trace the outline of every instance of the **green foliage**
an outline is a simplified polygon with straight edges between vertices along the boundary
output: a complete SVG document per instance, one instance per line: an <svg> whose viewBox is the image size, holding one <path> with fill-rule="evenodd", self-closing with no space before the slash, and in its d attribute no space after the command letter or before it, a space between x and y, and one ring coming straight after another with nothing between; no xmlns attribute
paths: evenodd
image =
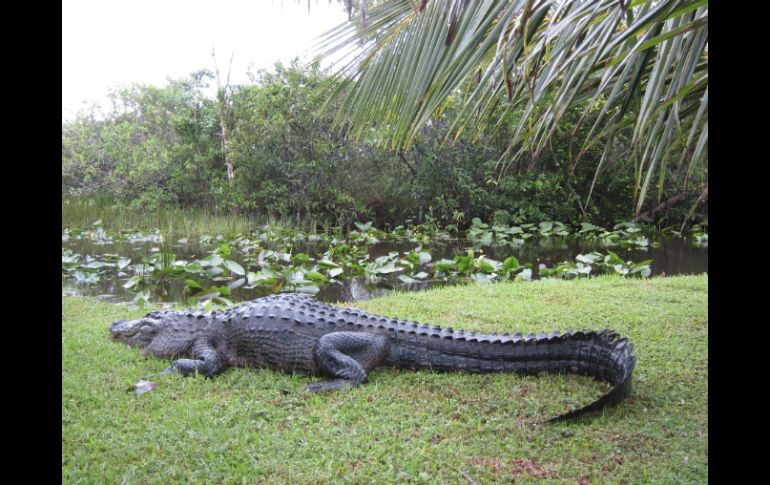
<svg viewBox="0 0 770 485"><path fill-rule="evenodd" d="M201 71L184 80L172 81L165 87L135 85L112 92L113 110L102 120L93 115L80 117L73 122L63 124L62 141L62 180L64 193L76 195L113 194L141 208L156 208L174 201L187 205L210 203L208 181L219 173L212 168L216 162L217 130L215 105L201 93L211 75L207 71Z"/></svg>
<svg viewBox="0 0 770 485"><path fill-rule="evenodd" d="M257 232L225 236L205 234L197 238L201 249L180 259L170 248L185 252L190 238L178 239L172 247L158 229L148 232L129 230L113 231L102 227L102 220L95 221L90 229L68 228L62 232L62 241L87 240L98 246L108 245L114 252L81 255L62 247L62 279L70 279L78 286L106 283L118 284L136 296L138 303L149 301L149 289L165 294L172 280L184 280L184 297L192 305L228 304L236 298L230 291L242 287L253 292L241 294L238 298L248 298L285 291L296 291L315 294L322 288L353 278L363 278L370 284L383 283L407 287L416 283L484 284L516 279L529 281L538 277L571 279L606 273L629 277L649 277L652 259L639 262L623 261L615 252L579 254L549 268L542 262L535 269L532 261L522 263L510 253L531 238L536 241L571 238L580 243L598 243L606 248L614 247L643 249L660 246L658 242L651 242L644 236L642 227L630 222L616 224L611 231L589 223L582 223L579 228L556 221L547 221L517 225L487 224L478 218L472 218L466 239L472 246L446 253L437 244L452 238L448 232L433 228L423 233L423 228L417 226L386 231L375 228L372 221L354 223L356 228L342 238L339 227L322 234L309 234L290 229L263 227ZM379 243L412 243L412 250L394 250L392 245L387 254L377 256ZM128 242L133 246L148 242L145 254L124 252L113 244ZM707 235L699 226L693 235L695 246L707 246ZM492 247L509 251L496 253L503 261L491 259L483 250ZM435 251L442 251L442 258L434 257Z"/></svg>
<svg viewBox="0 0 770 485"><path fill-rule="evenodd" d="M350 148L338 137L331 133L329 117L317 113L328 92L322 85L323 78L316 66L304 70L294 63L288 67L278 64L273 72L261 71L251 74L253 85L242 86L232 94L232 115L234 119L231 129L230 151L235 167L235 185L222 203L243 210L264 213L283 218L326 221L345 226L357 219L367 215L366 203L351 194L365 189L367 184L359 184L355 177L357 157L350 157Z"/></svg>
<svg viewBox="0 0 770 485"><path fill-rule="evenodd" d="M374 5L368 22L344 23L325 35L319 46L325 56L338 58L340 85L332 99L342 102L335 121L355 140L370 139L396 150L416 145L425 127L443 117L448 105L454 103L453 115L445 120L449 127L448 140L455 140L469 133L501 134L508 139L508 149L501 158L500 175L505 175L513 163L534 166L553 143L569 138L569 152L570 178L587 151L600 147L601 157L592 161L593 180L582 195L587 206L598 178L605 177L608 166L618 163L615 143L628 144L626 171L633 179L633 205L637 216L651 199L659 204L672 174L685 180L680 190L686 191L691 177L698 179L700 193L706 195L708 124L708 2L686 0L617 2L613 1L567 2L559 0L490 2L386 0ZM572 112L578 112L578 120L569 120Z"/></svg>
<svg viewBox="0 0 770 485"><path fill-rule="evenodd" d="M607 176L594 180L593 167L601 161L605 149L593 145L582 152L584 163L570 167L572 128L584 136L590 128L579 125L580 109L569 110L550 148L499 175L497 162L509 146L506 135L462 135L452 144L443 143L452 134L450 127L462 106L460 98L448 100L441 115L423 128L409 150L393 151L377 146L376 140L350 141L332 127L337 107L329 99L338 85L315 66L300 66L295 62L251 73L251 83L229 87L227 118L229 157L234 166L234 184L229 184L221 148L221 131L216 102L205 94L213 75L205 70L161 87L134 85L112 92L112 109L100 115L94 110L62 125L62 194L69 202L62 215L76 217L76 225L128 216L127 208L159 221L152 227L163 227L167 208L196 209L252 221L278 220L302 228L337 226L348 232L356 222L372 220L381 228L416 223L443 229L450 224L457 230L467 227L472 216L512 224L537 220L590 221L602 224L629 219L635 181L624 163L604 163ZM618 133L611 155L621 161L630 143ZM678 222L687 217L686 207L698 194L680 201L684 209L665 214ZM593 194L587 207L582 201L591 190ZM673 183L664 193L678 193ZM110 200L116 209L105 210Z"/></svg>
<svg viewBox="0 0 770 485"><path fill-rule="evenodd" d="M94 221L101 221L103 228L115 232L135 230L161 230L165 233L172 233L188 235L198 235L203 233L226 234L236 234L250 231L261 225L267 224L273 226L296 226L286 221L281 221L264 217L257 219L241 214L223 213L203 207L182 208L177 205L165 205L153 208L143 207L136 203L126 202L109 195L92 197L62 197L62 229L90 227Z"/></svg>

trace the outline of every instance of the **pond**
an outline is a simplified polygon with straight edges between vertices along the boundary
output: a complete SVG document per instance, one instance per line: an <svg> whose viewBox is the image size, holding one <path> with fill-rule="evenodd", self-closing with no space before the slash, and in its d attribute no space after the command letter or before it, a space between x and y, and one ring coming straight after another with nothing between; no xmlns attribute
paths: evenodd
<svg viewBox="0 0 770 485"><path fill-rule="evenodd" d="M590 263L607 253L629 262L649 260L647 276L708 273L708 248L681 237L659 236L651 244L607 245L605 240L574 237L535 237L516 243L501 244L446 236L428 241L361 239L354 245L349 239L309 241L305 238L286 242L286 238L256 243L245 239L225 241L221 238L189 238L178 235L161 236L156 232L136 237L112 238L99 231L72 236L66 231L62 238L63 262L62 294L92 296L114 302L134 302L139 291L146 301L173 303L194 303L189 297L210 294L210 288L220 288L225 303L250 300L275 291L307 291L323 302L351 302L385 295L395 290L416 291L438 286L469 282L484 283L495 280L498 275L530 279L553 275L555 267L565 275L585 276L592 271ZM295 275L307 284L282 287L269 277L268 257L275 272L278 263L300 271ZM153 278L135 276L149 267L156 270ZM457 265L462 269L463 257L470 267L457 278ZM166 255L166 269L175 268L175 272L158 272L163 266L161 255ZM577 258L578 262L559 269L558 264ZM503 260L508 266L516 266L508 275L504 275ZM454 267L440 271L441 265L450 266L453 260L460 260ZM214 268L217 261L225 270ZM347 252L333 253L344 247ZM593 274L599 273L594 262ZM212 263L208 268L203 258Z"/></svg>

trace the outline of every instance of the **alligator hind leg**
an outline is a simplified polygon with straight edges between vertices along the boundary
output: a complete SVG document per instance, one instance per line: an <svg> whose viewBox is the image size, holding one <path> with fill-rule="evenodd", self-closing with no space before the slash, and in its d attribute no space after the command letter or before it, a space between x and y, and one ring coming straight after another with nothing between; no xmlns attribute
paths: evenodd
<svg viewBox="0 0 770 485"><path fill-rule="evenodd" d="M219 354L208 342L202 341L197 341L193 347L193 356L196 359L181 359L177 360L169 367L158 375L164 375L173 372L178 372L184 376L187 376L195 373L199 373L207 377L212 377L224 370L225 366Z"/></svg>
<svg viewBox="0 0 770 485"><path fill-rule="evenodd" d="M314 392L337 389L347 385L355 386L367 382L367 372L376 367L386 358L390 349L390 339L385 335L376 335L359 332L334 332L321 337L314 349L313 356L318 369L322 374L337 379L312 383L307 386L308 390Z"/></svg>

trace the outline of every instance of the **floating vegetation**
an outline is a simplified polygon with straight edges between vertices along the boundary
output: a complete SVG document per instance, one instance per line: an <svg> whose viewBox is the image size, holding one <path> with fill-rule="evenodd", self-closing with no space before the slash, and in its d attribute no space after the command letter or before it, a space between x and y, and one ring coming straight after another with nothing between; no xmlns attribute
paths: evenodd
<svg viewBox="0 0 770 485"><path fill-rule="evenodd" d="M593 252L586 254L581 254L575 257L575 261L569 262L565 262L550 268L544 265L540 265L539 272L541 277L553 277L565 279L569 279L589 275L593 272L600 272L606 274L618 274L625 277L630 276L634 276L649 277L651 273L651 267L652 259L650 259L635 263L632 261L625 261L613 252L608 250L606 256L598 252Z"/></svg>
<svg viewBox="0 0 770 485"><path fill-rule="evenodd" d="M333 228L323 233L308 233L287 228L283 226L262 226L259 230L233 237L205 234L198 237L197 242L202 245L219 244L227 242L246 250L250 244L271 247L277 245L288 247L309 243L327 246L342 243L358 246L373 246L386 241L396 242L401 241L423 244L439 241L456 241L465 237L476 247L497 245L514 247L522 245L531 238L547 239L570 238L599 242L602 246L641 249L660 246L658 242L651 242L649 236L655 232L654 228L631 222L623 222L615 225L611 230L584 221L575 226L570 226L558 221L548 221L515 225L499 224L490 225L474 217L466 234L459 232L455 226L449 225L442 229L434 224L417 225L406 227L400 225L389 231L374 228L371 222L363 223L355 222L355 229L343 234L341 228ZM94 222L91 229L73 227L64 229L62 235L62 242L85 238L98 245L127 241L131 243L165 242L159 230L147 232L132 230L110 231L103 229L100 220ZM707 244L706 224L692 226L690 233L696 245ZM666 227L661 234L684 237L681 232ZM179 239L178 244L188 244L189 237Z"/></svg>
<svg viewBox="0 0 770 485"><path fill-rule="evenodd" d="M699 248L708 248L708 221L706 220L698 224L692 225L689 230L693 246ZM668 235L683 238L687 238L681 231L673 229L675 227L667 227L661 230L661 235Z"/></svg>
<svg viewBox="0 0 770 485"><path fill-rule="evenodd" d="M693 240L693 244L695 247L708 248L708 240L707 225L695 225L691 228L691 232Z"/></svg>
<svg viewBox="0 0 770 485"><path fill-rule="evenodd" d="M651 242L644 235L642 227L632 222L626 222L615 225L611 231L599 226L584 222L580 224L580 228L571 228L561 222L553 221L547 221L536 224L532 223L517 225L503 225L497 224L490 226L477 218L473 218L471 227L467 233L468 239L480 246L501 245L520 246L524 244L527 239L534 237L546 238L565 237L579 238L591 241L597 241L605 247L611 247L618 246L624 248L645 249L649 247L659 247L659 242Z"/></svg>
<svg viewBox="0 0 770 485"><path fill-rule="evenodd" d="M254 296L287 291L315 294L323 287L347 279L361 277L371 284L393 279L406 287L417 283L440 282L482 284L515 279L527 281L533 279L533 267L531 263L522 264L513 255L500 262L472 249L451 259L434 260L430 252L419 246L410 251L392 251L385 255L374 258L359 248L341 242L315 257L303 252L292 253L276 250L262 249L257 253L243 255L241 263L219 255L233 250L220 246L207 257L190 261L177 259L175 254L161 250L151 253L141 263L113 254L103 254L95 257L80 255L66 249L62 250L62 277L73 279L77 285L93 285L104 279L119 280L123 288L136 293L134 301L141 304L149 299L148 289L175 280L183 280L188 303L206 306L211 304L232 305L231 294L237 288L254 291ZM567 262L549 269L540 265L540 277L561 277L586 276L601 272L616 273L626 276L646 276L650 274L649 260L641 263L625 262L609 251L607 257L598 253L578 255L575 262Z"/></svg>
<svg viewBox="0 0 770 485"><path fill-rule="evenodd" d="M618 223L610 230L585 222L573 227L554 221L515 225L486 223L474 217L466 234L459 233L454 225L443 229L434 225L398 226L389 232L375 228L371 222L355 224L355 229L344 235L338 227L323 233L307 233L266 225L251 233L228 236L207 234L168 240L159 231L105 230L99 220L87 228L65 228L62 233L62 277L80 287L88 287L109 281L134 294L134 302L141 305L150 299L152 292L173 282L182 286L186 303L204 305L232 305L233 291L247 292L254 297L288 291L316 294L323 288L357 278L368 284L410 289L432 284L491 283L516 279L526 281L541 278L580 278L600 274L615 274L625 277L650 277L652 260L636 261L624 260L609 247L639 250L659 247L659 242L650 242L644 227L631 222ZM520 262L511 252L534 240L540 242L570 240L589 242L592 249L550 266L538 260ZM96 246L110 246L107 250L85 250L96 254L79 254L63 247L76 241L87 241ZM695 246L707 248L709 239L704 226L693 226L691 234ZM190 254L190 246L196 247L198 256L178 258L179 252ZM135 250L132 257L118 254L127 245ZM569 251L568 246L558 243L560 249ZM388 247L400 248L381 254ZM499 259L490 258L490 252L498 255ZM452 244L440 250L442 244Z"/></svg>
<svg viewBox="0 0 770 485"><path fill-rule="evenodd" d="M62 232L62 242L67 242L71 240L88 239L94 244L99 245L113 244L117 242L142 243L150 242L163 243L163 238L159 230L155 230L150 232L132 231L108 231L101 227L101 221L95 221L93 229L75 228L65 228Z"/></svg>

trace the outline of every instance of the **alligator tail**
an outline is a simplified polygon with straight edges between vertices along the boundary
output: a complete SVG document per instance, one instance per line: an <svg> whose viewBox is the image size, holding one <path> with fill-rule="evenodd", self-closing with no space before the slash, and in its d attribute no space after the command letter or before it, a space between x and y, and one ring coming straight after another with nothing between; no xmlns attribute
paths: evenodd
<svg viewBox="0 0 770 485"><path fill-rule="evenodd" d="M518 347L514 346L510 354L512 371L526 374L541 373L572 373L589 376L608 383L613 387L594 402L545 421L550 423L575 419L587 414L621 402L630 393L632 373L636 360L633 351L633 345L613 331L605 330L599 332L583 330L575 332L568 330L564 333L555 332L549 335L542 333L536 336L529 335L523 339Z"/></svg>
<svg viewBox="0 0 770 485"><path fill-rule="evenodd" d="M408 343L408 339L401 339L395 351L395 364L400 367L432 369L440 371L495 372L509 372L526 375L549 373L572 373L589 376L609 383L613 387L597 400L583 407L558 416L547 421L552 422L574 419L586 414L620 402L630 393L632 372L636 361L633 351L633 345L613 331L607 330L598 332L585 330L573 331L521 335L493 335L424 327L410 331L423 336L428 352L421 352Z"/></svg>
<svg viewBox="0 0 770 485"><path fill-rule="evenodd" d="M611 384L612 388L598 399L585 406L568 412L547 420L550 423L575 419L587 414L620 403L631 393L632 373L636 360L633 350L633 345L628 342L626 338L622 338L616 333L609 330L599 332L583 332L589 334L593 352L597 352L598 358L586 365L577 364L578 373L586 375L603 380ZM577 354L578 359L584 356L587 346L583 346L583 351ZM575 372L574 362L569 370Z"/></svg>

